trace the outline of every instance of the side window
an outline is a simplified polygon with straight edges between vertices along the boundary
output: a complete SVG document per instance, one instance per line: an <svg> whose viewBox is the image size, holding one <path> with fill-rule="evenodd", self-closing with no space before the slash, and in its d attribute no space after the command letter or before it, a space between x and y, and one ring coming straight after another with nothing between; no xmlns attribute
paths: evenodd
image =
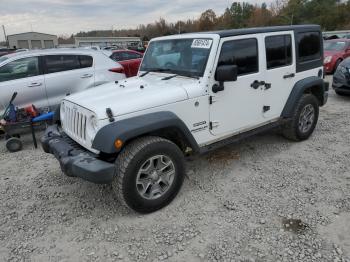
<svg viewBox="0 0 350 262"><path fill-rule="evenodd" d="M123 59L121 53L122 52L114 52L112 56L113 60L118 61L122 61Z"/></svg>
<svg viewBox="0 0 350 262"><path fill-rule="evenodd" d="M289 35L279 35L277 36L269 36L265 38L266 58L267 65L267 69L271 69L281 67L292 64L292 55L291 36Z"/></svg>
<svg viewBox="0 0 350 262"><path fill-rule="evenodd" d="M29 58L24 58L13 61L5 65L0 68L0 82L19 79L29 77L36 76L40 74L39 67L38 57L27 57Z"/></svg>
<svg viewBox="0 0 350 262"><path fill-rule="evenodd" d="M320 33L318 32L306 32L304 33L300 33L299 32L297 41L298 45L299 62L303 62L322 59L321 58Z"/></svg>
<svg viewBox="0 0 350 262"><path fill-rule="evenodd" d="M80 64L80 68L85 68L92 67L93 65L93 58L90 56L84 55L80 55L79 58Z"/></svg>
<svg viewBox="0 0 350 262"><path fill-rule="evenodd" d="M228 41L223 44L222 47L218 63L218 66L223 65L237 65L238 69L238 75L243 75L248 74L255 73L259 71L258 60L258 46L257 39L253 38L248 39Z"/></svg>
<svg viewBox="0 0 350 262"><path fill-rule="evenodd" d="M46 69L47 73L53 73L78 69L80 68L80 63L77 55L49 55L45 57L45 59Z"/></svg>

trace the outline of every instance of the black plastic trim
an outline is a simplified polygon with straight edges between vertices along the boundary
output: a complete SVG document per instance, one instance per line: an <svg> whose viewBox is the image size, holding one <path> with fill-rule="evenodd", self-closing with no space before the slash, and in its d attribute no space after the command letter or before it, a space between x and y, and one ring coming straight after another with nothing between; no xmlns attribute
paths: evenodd
<svg viewBox="0 0 350 262"><path fill-rule="evenodd" d="M114 145L115 139L120 139L125 143L130 140L137 137L159 131L163 129L170 128L180 132L189 144L194 152L199 151L199 147L196 141L184 122L177 117L173 112L163 111L143 115L130 118L114 122L100 129L96 135L92 145L93 148L104 153L111 154L119 152Z"/></svg>
<svg viewBox="0 0 350 262"><path fill-rule="evenodd" d="M297 82L294 86L291 93L290 94L285 106L281 114L281 117L286 118L292 117L294 109L296 105L304 93L308 88L315 87L315 86L319 88L319 92L322 94L319 98L320 106L322 106L326 103L325 90L325 84L324 80L315 76L311 76L313 77L308 77Z"/></svg>

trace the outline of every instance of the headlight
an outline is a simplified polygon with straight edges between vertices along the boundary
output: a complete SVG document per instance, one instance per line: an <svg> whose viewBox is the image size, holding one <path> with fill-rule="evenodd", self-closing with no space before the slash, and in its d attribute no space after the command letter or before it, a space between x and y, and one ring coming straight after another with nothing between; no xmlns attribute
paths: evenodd
<svg viewBox="0 0 350 262"><path fill-rule="evenodd" d="M91 126L95 132L96 130L97 132L98 126L98 121L96 116L92 115L90 118Z"/></svg>
<svg viewBox="0 0 350 262"><path fill-rule="evenodd" d="M324 64L331 62L332 58L332 56L328 56L324 58Z"/></svg>
<svg viewBox="0 0 350 262"><path fill-rule="evenodd" d="M63 101L60 106L60 116L61 122L64 118L65 114L65 105Z"/></svg>

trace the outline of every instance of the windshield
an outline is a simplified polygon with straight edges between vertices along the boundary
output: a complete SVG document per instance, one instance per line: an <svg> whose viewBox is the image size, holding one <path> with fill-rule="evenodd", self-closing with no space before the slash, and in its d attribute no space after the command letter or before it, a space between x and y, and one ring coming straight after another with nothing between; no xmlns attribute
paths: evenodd
<svg viewBox="0 0 350 262"><path fill-rule="evenodd" d="M163 40L151 42L144 57L140 70L142 71L167 72L185 76L189 76L202 77L205 70L213 39L195 39L191 38L189 39L181 39Z"/></svg>
<svg viewBox="0 0 350 262"><path fill-rule="evenodd" d="M328 51L340 51L345 49L346 43L345 41L328 41L330 42L325 42L324 45L324 49Z"/></svg>

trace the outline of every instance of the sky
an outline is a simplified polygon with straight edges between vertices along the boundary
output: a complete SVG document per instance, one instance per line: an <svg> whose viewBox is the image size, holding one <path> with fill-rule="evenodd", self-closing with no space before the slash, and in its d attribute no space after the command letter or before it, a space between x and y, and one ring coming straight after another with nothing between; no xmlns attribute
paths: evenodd
<svg viewBox="0 0 350 262"><path fill-rule="evenodd" d="M31 31L68 36L74 32L107 29L115 29L135 28L140 24L152 23L161 17L170 22L187 19L193 19L198 18L201 13L207 9L213 9L219 16L234 0L33 0L0 0L0 26L4 24L7 34L12 34ZM272 0L247 0L245 1L254 4L268 3ZM4 41L4 34L0 29L0 41Z"/></svg>

